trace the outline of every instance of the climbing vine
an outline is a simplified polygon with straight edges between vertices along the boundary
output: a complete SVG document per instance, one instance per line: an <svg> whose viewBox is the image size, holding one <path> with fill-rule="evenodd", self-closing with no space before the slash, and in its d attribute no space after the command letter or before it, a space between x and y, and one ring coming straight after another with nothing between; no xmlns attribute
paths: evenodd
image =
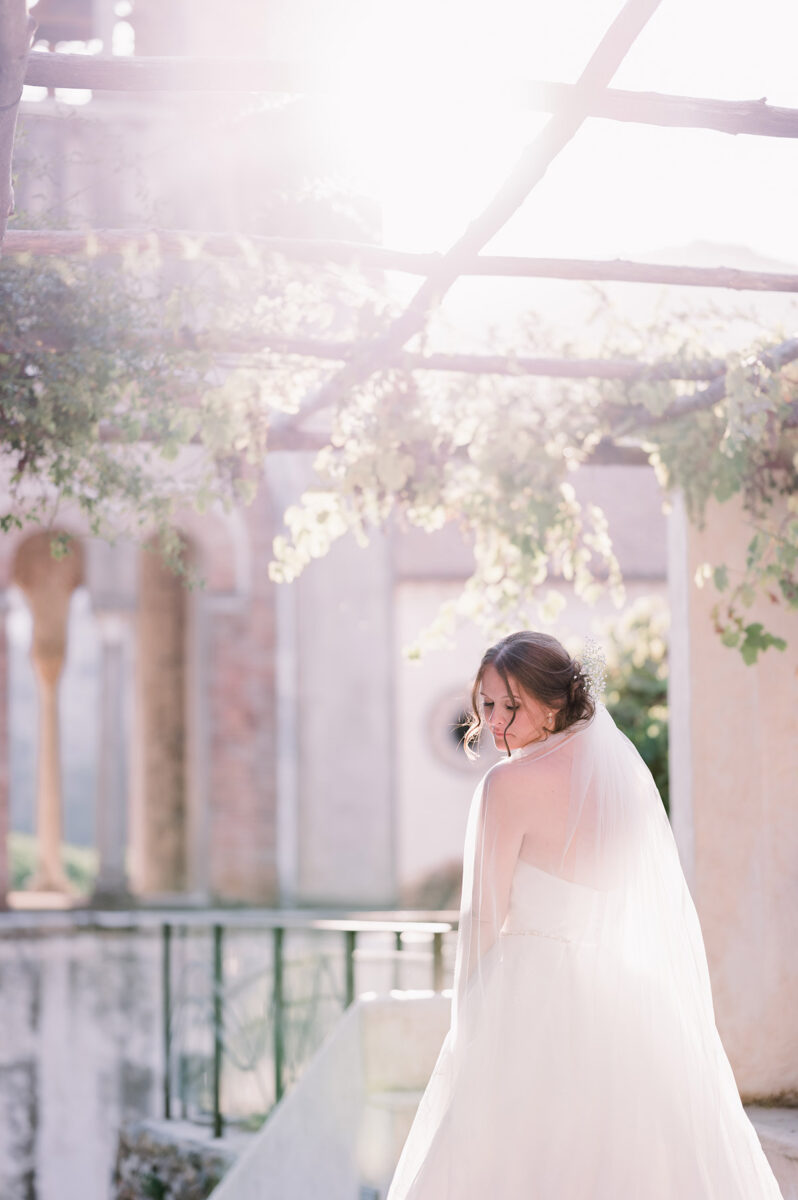
<svg viewBox="0 0 798 1200"><path fill-rule="evenodd" d="M621 603L623 584L604 515L595 504L578 502L571 473L606 442L642 448L657 472L666 494L677 489L684 494L690 519L700 525L711 500L723 503L738 495L755 529L745 565L717 563L702 568L698 582L711 581L720 593L714 611L717 633L749 663L770 646L783 650L785 642L745 615L759 594L788 607L798 606L798 462L796 432L798 385L786 369L767 369L768 342L760 340L744 352L728 353L725 395L714 383L713 402L686 412L683 404L698 388L681 380L559 381L384 371L346 400L335 415L331 443L316 458L318 483L286 515L286 534L275 541L274 579L291 579L347 530L361 540L390 517L431 530L456 521L472 542L476 567L459 598L447 605L423 641L442 635L459 615L478 621L494 634L537 617L553 621L564 602L557 581L571 583L577 595L591 602L605 588ZM646 344L709 371L716 360L714 348L686 340L674 349L672 323L647 328ZM550 335L533 324L519 355L551 347Z"/></svg>
<svg viewBox="0 0 798 1200"><path fill-rule="evenodd" d="M700 524L710 503L738 497L752 528L746 563L719 562L702 565L698 582L717 588L716 632L748 662L784 642L748 614L758 596L792 608L798 606L798 378L769 349L781 340L750 328L744 349L723 347L725 385L663 378L660 370L635 380L553 379L384 368L347 394L315 429L323 445L315 457L315 482L285 514L285 528L274 541L273 580L289 582L347 532L362 542L390 519L431 531L456 522L474 546L474 571L458 599L442 611L427 641L464 615L493 630L538 618L553 620L564 601L558 586L564 581L589 602L606 588L620 604L624 586L602 510L577 498L572 472L603 446L636 447L655 467L665 492L681 491L691 520ZM160 534L167 556L179 567L180 543L173 531L179 507L243 504L252 498L276 429L298 419L302 402L334 368L289 350L292 336L359 341L382 328L392 307L380 283L349 270L290 266L272 254L210 261L197 251L176 272L153 252L131 252L118 271L97 261L6 258L0 266L0 442L8 468L8 505L0 515L0 528L51 522L59 508L74 506L98 536ZM558 346L563 357L597 353L689 365L694 377L719 371L710 314L660 315L643 326L612 318L612 306L598 298L602 320L592 334L594 346ZM509 342L514 355L551 353L557 337L532 313Z"/></svg>

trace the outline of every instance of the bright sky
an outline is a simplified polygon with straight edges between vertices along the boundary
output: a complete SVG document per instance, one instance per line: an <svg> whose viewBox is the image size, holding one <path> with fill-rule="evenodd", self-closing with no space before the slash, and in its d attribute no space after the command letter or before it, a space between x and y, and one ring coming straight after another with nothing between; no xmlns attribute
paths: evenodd
<svg viewBox="0 0 798 1200"><path fill-rule="evenodd" d="M444 249L489 199L545 116L506 108L502 82L513 77L573 81L621 4L621 0L553 0L546 4L515 0L405 0L364 6L339 48L347 71L383 87L384 100L352 107L343 137L363 147L369 186L381 196L386 244L415 249ZM698 240L744 245L766 257L798 264L798 147L795 140L746 137L590 120L558 158L523 207L489 248L497 252L601 257L637 255ZM612 82L617 87L732 99L768 98L770 103L798 107L798 2L786 0L665 0Z"/></svg>

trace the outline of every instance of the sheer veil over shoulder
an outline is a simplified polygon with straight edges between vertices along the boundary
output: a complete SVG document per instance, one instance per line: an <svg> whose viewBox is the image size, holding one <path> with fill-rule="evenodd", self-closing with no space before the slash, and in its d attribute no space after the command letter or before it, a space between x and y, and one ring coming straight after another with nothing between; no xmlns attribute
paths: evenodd
<svg viewBox="0 0 798 1200"><path fill-rule="evenodd" d="M387 1200L756 1200L781 1200L780 1190L741 1101L716 1027L703 937L666 814L650 773L635 749L600 703L593 717L520 749L488 771L474 793L467 824L462 897L453 989L452 1021L395 1172Z"/></svg>

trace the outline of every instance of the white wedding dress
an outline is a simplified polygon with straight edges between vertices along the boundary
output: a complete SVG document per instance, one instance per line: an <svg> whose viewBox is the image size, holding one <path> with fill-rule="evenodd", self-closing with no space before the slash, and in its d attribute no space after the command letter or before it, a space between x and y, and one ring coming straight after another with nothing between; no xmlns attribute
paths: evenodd
<svg viewBox="0 0 798 1200"><path fill-rule="evenodd" d="M524 749L490 771L477 789L469 816L451 1024L403 1151L386 1200L781 1200L781 1192L745 1111L716 1028L701 932L661 801L642 761L601 705L592 721Z"/></svg>

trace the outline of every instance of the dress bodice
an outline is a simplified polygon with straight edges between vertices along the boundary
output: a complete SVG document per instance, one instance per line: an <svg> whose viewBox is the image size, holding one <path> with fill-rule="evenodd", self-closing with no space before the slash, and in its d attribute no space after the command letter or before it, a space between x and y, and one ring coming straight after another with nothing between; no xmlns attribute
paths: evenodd
<svg viewBox="0 0 798 1200"><path fill-rule="evenodd" d="M519 858L512 879L509 908L501 930L502 934L533 934L581 943L594 941L597 935L602 905L602 893L591 887L556 876Z"/></svg>

